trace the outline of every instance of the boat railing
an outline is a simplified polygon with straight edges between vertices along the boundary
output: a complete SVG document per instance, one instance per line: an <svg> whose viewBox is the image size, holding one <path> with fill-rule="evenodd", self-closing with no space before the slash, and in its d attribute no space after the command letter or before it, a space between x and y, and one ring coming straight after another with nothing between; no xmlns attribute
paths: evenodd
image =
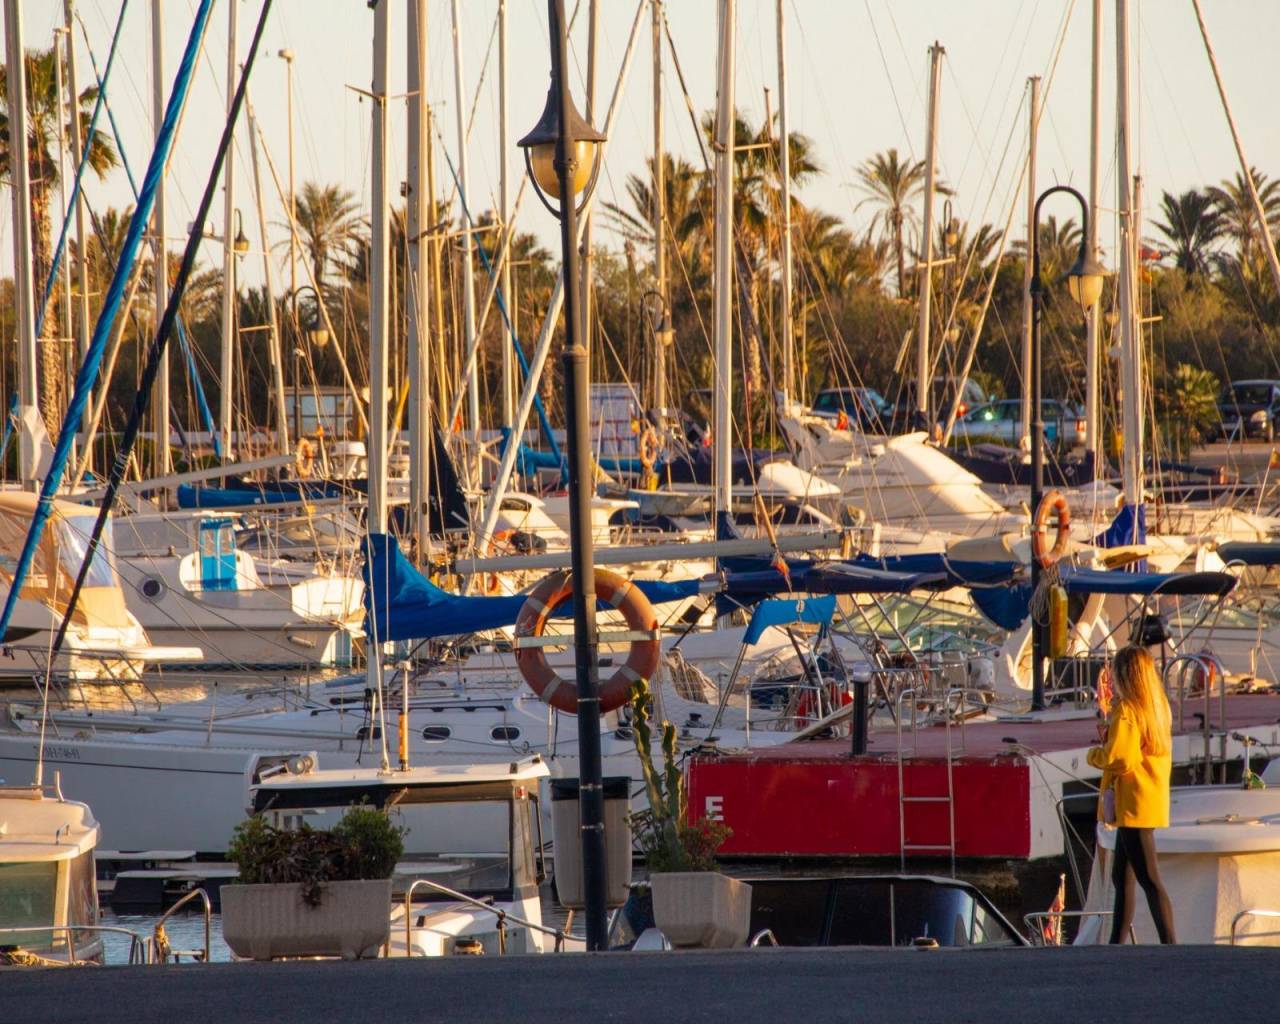
<svg viewBox="0 0 1280 1024"><path fill-rule="evenodd" d="M1110 910L1083 910L1071 911L1065 910L1057 911L1052 910L1031 913L1024 915L1024 923L1027 929L1030 942L1034 946L1049 946L1044 930L1046 922L1057 920L1060 926L1062 919L1072 919L1080 921L1091 918L1112 918L1114 912ZM1136 944L1136 933L1131 923L1129 930L1130 942Z"/></svg>
<svg viewBox="0 0 1280 1024"><path fill-rule="evenodd" d="M566 938L575 938L561 929L553 928L524 919L482 900L427 879L416 879L407 889L404 896L406 956L412 958L412 901L414 893L422 889L433 891L493 915L497 918L497 930L500 955L506 953L506 927L508 922L554 937L556 952L563 952Z"/></svg>
<svg viewBox="0 0 1280 1024"><path fill-rule="evenodd" d="M1225 733L1227 729L1226 674L1222 663L1216 655L1208 652L1180 654L1168 662L1163 671L1166 692L1169 692L1171 677L1176 685L1177 725L1179 733L1184 731L1187 699L1187 676L1192 671L1198 672L1203 684L1204 707L1201 728L1203 738L1204 780L1206 784L1212 784L1212 732L1211 723L1213 684L1216 678L1218 685L1220 729ZM1221 782L1226 783L1226 762L1224 757L1221 770L1222 774Z"/></svg>
<svg viewBox="0 0 1280 1024"><path fill-rule="evenodd" d="M1248 908L1240 911L1233 917L1230 928L1230 946L1237 946L1238 931L1240 923L1249 917L1262 918L1280 919L1280 910L1276 910L1257 908Z"/></svg>
<svg viewBox="0 0 1280 1024"><path fill-rule="evenodd" d="M7 937L22 934L46 935L52 933L65 933L68 965L75 965L77 961L76 933L90 933L96 936L104 934L117 934L129 937L130 943L128 965L146 965L150 962L148 954L148 940L139 932L120 926L110 925L56 924L47 925L12 927L0 928L0 935Z"/></svg>
<svg viewBox="0 0 1280 1024"><path fill-rule="evenodd" d="M757 932L750 940L749 946L753 948L762 946L766 944L776 947L780 945L775 934L771 929L766 928Z"/></svg>
<svg viewBox="0 0 1280 1024"><path fill-rule="evenodd" d="M212 907L210 897L204 888L196 888L187 893L167 910L155 923L150 941L151 963L167 963L171 954L177 963L184 956L206 963L210 962L211 952ZM204 945L202 950L180 950L171 948L164 927L166 921L185 906L198 898L202 901Z"/></svg>

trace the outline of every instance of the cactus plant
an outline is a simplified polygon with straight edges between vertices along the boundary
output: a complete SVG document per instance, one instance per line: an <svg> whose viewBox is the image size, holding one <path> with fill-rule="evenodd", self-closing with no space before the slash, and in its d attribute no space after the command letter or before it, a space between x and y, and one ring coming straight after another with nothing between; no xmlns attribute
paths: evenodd
<svg viewBox="0 0 1280 1024"><path fill-rule="evenodd" d="M633 683L630 693L633 737L645 784L648 809L631 815L631 824L651 872L713 871L717 869L715 854L731 832L723 823L704 817L694 823L689 823L685 779L679 763L676 728L668 721L661 722L662 772L654 765L652 716L653 700L646 681L642 679Z"/></svg>

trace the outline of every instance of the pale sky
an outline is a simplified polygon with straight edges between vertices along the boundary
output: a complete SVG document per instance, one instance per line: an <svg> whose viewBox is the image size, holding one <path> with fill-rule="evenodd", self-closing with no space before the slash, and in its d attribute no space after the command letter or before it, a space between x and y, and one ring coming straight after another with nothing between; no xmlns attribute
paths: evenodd
<svg viewBox="0 0 1280 1024"><path fill-rule="evenodd" d="M957 189L955 215L1003 224L1026 136L1025 83L1029 74L1049 75L1063 22L1068 21L1040 129L1039 184L1088 184L1091 0L786 0L791 128L811 136L826 174L801 191L802 200L862 224L852 168L873 153L892 147L922 156L928 47L936 38L946 49L941 95L940 174ZM286 64L276 53L286 46L296 53L296 177L349 187L367 209L370 106L346 86L370 87L372 14L363 0L275 0L250 93L281 177L287 174ZM1148 217L1161 193L1215 182L1234 173L1238 165L1189 0L1131 0L1135 159L1144 179ZM458 0L467 104L481 87L470 144L471 206L475 213L495 203L500 160L509 160L515 182L524 164L514 142L535 122L544 102L548 70L545 0L509 0L510 126L508 139L498 139L498 56L493 34L498 0ZM1274 50L1280 35L1280 4L1272 0L1204 0L1206 16L1248 157L1261 170L1280 175L1280 132L1275 131ZM225 110L227 0L218 1L171 168L170 234L182 234L202 191ZM137 180L143 176L151 141L150 0L130 0L109 98ZM647 12L599 187L599 199L623 201L623 182L652 151L651 54ZM738 0L736 103L755 122L763 116L765 87L777 102L775 0ZM694 107L700 113L714 106L716 3L711 0L667 0L668 19ZM429 0L429 93L450 159L458 160L449 0ZM603 121L638 0L601 0L597 123ZM1113 240L1115 67L1114 1L1104 6L1103 245ZM665 102L667 148L699 163L694 131L667 52ZM170 83L196 9L196 0L164 0L166 81ZM104 65L119 0L77 0L99 68ZM25 46L47 48L63 7L59 0L23 0ZM403 92L406 0L392 0L393 93ZM103 182L91 181L86 193L96 209L132 202L123 171ZM245 229L258 247L247 145L240 145L236 164ZM404 103L392 105L392 191L404 176ZM529 196L519 222L556 248L555 221ZM11 210L7 194L0 210L0 270L12 272ZM258 0L237 0L240 13L240 54L244 54L259 12ZM585 64L588 0L581 0L570 59ZM75 34L81 87L90 81L89 51L78 25ZM267 218L278 223L282 211L264 164ZM261 281L261 262L246 260L246 278ZM221 198L217 200L211 227L221 231ZM580 108L585 107L580 78L574 85ZM602 226L597 240L618 244ZM220 259L210 242L205 263ZM1024 232L1021 207L1013 231ZM1057 215L1077 216L1065 202Z"/></svg>

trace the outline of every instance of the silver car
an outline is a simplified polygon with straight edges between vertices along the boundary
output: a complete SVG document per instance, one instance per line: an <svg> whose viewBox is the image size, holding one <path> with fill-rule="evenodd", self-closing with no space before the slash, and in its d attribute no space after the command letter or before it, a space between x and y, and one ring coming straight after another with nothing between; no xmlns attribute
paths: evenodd
<svg viewBox="0 0 1280 1024"><path fill-rule="evenodd" d="M994 401L974 408L956 422L953 432L953 440L973 443L988 442L1016 446L1023 433L1021 418L1021 399ZM1058 444L1060 437L1067 448L1084 446L1087 436L1087 425L1082 411L1072 403L1054 399L1043 399L1041 406L1046 440L1051 444Z"/></svg>

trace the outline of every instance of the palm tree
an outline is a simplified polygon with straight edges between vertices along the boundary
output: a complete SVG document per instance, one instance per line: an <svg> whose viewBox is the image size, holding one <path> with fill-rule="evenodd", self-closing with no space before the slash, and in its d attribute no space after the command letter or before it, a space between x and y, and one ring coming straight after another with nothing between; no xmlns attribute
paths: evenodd
<svg viewBox="0 0 1280 1024"><path fill-rule="evenodd" d="M358 259L364 233L364 221L352 192L337 185L321 185L315 182L305 182L296 200L296 216L301 245L311 261L316 283L323 290L325 273L333 265L346 266Z"/></svg>
<svg viewBox="0 0 1280 1024"><path fill-rule="evenodd" d="M1243 262L1247 262L1261 237L1251 193L1243 175L1238 171L1233 179L1224 179L1219 186L1210 186L1207 191L1222 219L1223 233L1236 243L1237 254ZM1274 235L1280 227L1280 180L1268 180L1267 176L1251 167L1250 172L1269 227Z"/></svg>
<svg viewBox="0 0 1280 1024"><path fill-rule="evenodd" d="M1213 373L1201 367L1180 363L1157 393L1157 410L1163 423L1165 433L1172 445L1175 459L1190 454L1191 447L1204 437L1206 431L1218 417L1217 399L1219 392L1219 381Z"/></svg>
<svg viewBox="0 0 1280 1024"><path fill-rule="evenodd" d="M924 189L925 165L923 161L902 160L894 147L876 154L855 169L861 190L868 195L856 205L855 210L869 203L878 207L870 226L886 235L894 250L897 272L897 289L899 298L906 298L905 228L917 224L917 216L911 203ZM940 182L934 185L938 194L947 195L952 191Z"/></svg>
<svg viewBox="0 0 1280 1024"><path fill-rule="evenodd" d="M1189 275L1207 273L1213 246L1226 230L1226 221L1209 192L1192 189L1177 196L1167 192L1163 193L1161 207L1165 220L1154 224L1174 249L1176 266Z"/></svg>
<svg viewBox="0 0 1280 1024"><path fill-rule="evenodd" d="M50 201L60 181L57 154L59 137L71 129L62 119L66 111L65 98L58 95L55 50L29 51L24 60L27 100L28 155L30 182L30 204L33 234L32 266L37 300L42 298L52 259ZM52 433L58 425L64 367L53 339L58 335L54 317L44 316L41 338L49 343L42 346L41 404L46 423ZM117 162L117 155L108 137L100 131L89 132L91 112L98 90L91 86L76 96L75 111L88 152L88 166L101 179ZM8 142L10 111L4 69L0 69L0 177L8 181L11 169ZM51 307L56 308L57 281L50 297Z"/></svg>

